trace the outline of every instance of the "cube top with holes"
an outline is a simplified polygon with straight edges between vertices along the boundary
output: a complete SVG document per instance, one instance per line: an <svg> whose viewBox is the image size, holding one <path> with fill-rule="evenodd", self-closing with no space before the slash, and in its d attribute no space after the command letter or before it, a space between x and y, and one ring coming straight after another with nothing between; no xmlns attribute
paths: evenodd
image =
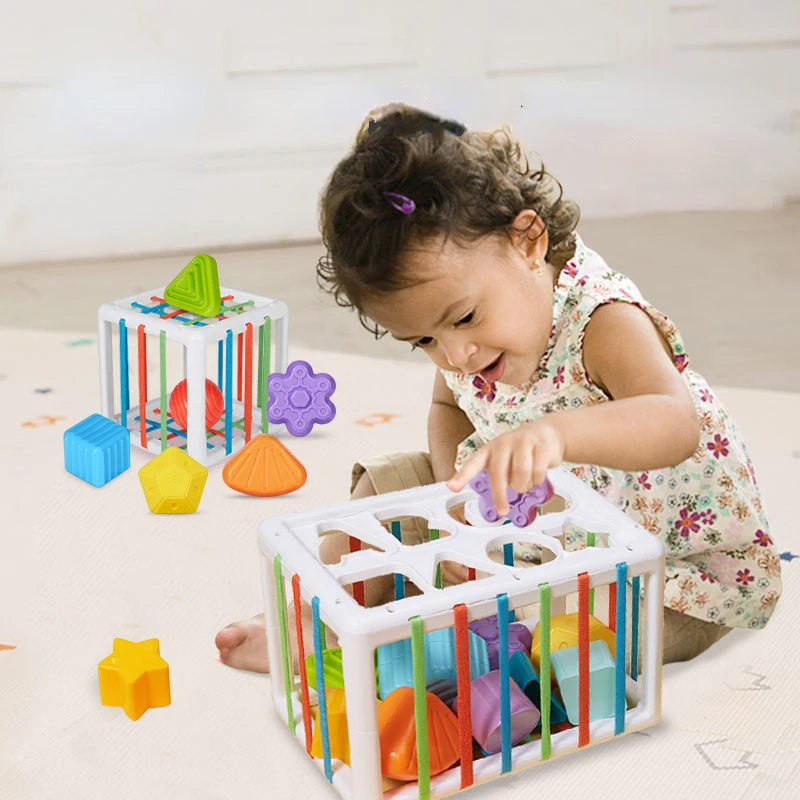
<svg viewBox="0 0 800 800"><path fill-rule="evenodd" d="M258 528L269 656L275 674L271 686L275 710L343 798L442 797L572 751L653 725L660 717L664 572L664 545L567 470L559 467L548 474L556 493L526 528L486 523L478 512L478 497L470 487L455 495L442 483L267 519ZM313 677L293 667L300 650L320 662L334 647L340 647L346 718L328 719L325 671L315 670ZM406 643L395 652L407 652L411 668L393 671L391 692L379 700L375 677L377 647L397 642ZM550 655L559 645L557 635L551 643L551 618L562 628L571 616L577 630L576 670L554 670ZM436 659L454 665L456 690L425 665L431 631L451 631ZM469 623L489 618L493 621L474 627L498 653L498 670L475 658ZM348 536L350 552L334 564L322 561L319 544L327 536ZM528 648L510 648L509 628L522 623L539 644L536 661ZM466 582L449 584L441 579L448 561L465 567ZM602 666L590 652L594 641L610 641L614 644ZM310 608L311 627L296 626L295 600ZM565 720L559 675L576 717ZM369 580L389 588L387 595L363 591ZM511 655L530 660L530 669L510 668ZM410 525L427 529L427 536L402 535ZM591 701L592 686L603 689L605 702ZM540 675L533 692L530 681L512 682L528 674ZM485 695L499 689L500 703ZM323 746L310 753L314 736ZM366 608L363 598L381 598ZM417 741L415 730L428 731ZM406 685L395 687L399 674Z"/></svg>
<svg viewBox="0 0 800 800"><path fill-rule="evenodd" d="M155 455L175 445L206 467L223 460L239 450L256 435L263 432L280 433L282 425L269 426L267 418L267 379L270 373L285 371L288 360L288 307L282 301L221 286L221 302L218 315L206 317L171 306L164 298L165 286L104 304L98 309L101 413L128 429L131 444Z"/></svg>

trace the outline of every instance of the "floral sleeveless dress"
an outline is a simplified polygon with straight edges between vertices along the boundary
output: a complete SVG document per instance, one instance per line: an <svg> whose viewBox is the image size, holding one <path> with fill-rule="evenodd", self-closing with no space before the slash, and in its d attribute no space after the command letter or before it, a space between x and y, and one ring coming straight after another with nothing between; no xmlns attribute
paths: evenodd
<svg viewBox="0 0 800 800"><path fill-rule="evenodd" d="M631 302L645 311L671 347L676 368L681 372L694 398L701 425L701 441L695 453L677 466L634 473L583 464L565 464L571 471L663 541L666 551L665 606L698 619L732 627L764 628L781 593L780 560L773 543L748 451L733 421L704 379L690 368L682 341L674 323L647 303L631 280L613 270L574 234L575 253L562 269L554 293L553 323L547 348L535 375L523 385L488 384L480 377L441 371L459 406L476 429L458 448L455 468L491 438L549 413L609 401L607 395L591 382L583 368L582 343L586 326L594 310L603 303L616 301ZM567 548L585 547L585 531L566 531Z"/></svg>

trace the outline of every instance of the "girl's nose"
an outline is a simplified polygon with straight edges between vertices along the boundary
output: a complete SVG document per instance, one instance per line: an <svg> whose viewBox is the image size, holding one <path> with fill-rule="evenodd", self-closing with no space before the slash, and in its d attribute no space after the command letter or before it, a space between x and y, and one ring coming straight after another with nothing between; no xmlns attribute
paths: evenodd
<svg viewBox="0 0 800 800"><path fill-rule="evenodd" d="M443 345L446 359L451 366L458 369L464 370L470 362L477 351L477 346L473 343L464 341L460 342L456 341L448 344L447 346Z"/></svg>

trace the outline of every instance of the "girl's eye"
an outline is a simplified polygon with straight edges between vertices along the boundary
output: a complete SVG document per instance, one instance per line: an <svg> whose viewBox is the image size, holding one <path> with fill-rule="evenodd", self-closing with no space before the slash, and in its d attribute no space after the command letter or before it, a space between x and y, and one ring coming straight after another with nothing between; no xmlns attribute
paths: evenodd
<svg viewBox="0 0 800 800"><path fill-rule="evenodd" d="M473 320L474 312L475 311L471 311L471 312L457 322L456 325L468 324Z"/></svg>
<svg viewBox="0 0 800 800"><path fill-rule="evenodd" d="M412 351L420 347L423 348L432 343L433 340L432 337L423 337L416 341L417 342L412 342L411 347L412 347Z"/></svg>

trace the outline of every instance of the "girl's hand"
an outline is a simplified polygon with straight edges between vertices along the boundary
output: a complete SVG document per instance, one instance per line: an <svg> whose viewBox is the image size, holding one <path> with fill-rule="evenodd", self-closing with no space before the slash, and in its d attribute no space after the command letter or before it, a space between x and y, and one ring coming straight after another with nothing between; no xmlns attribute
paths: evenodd
<svg viewBox="0 0 800 800"><path fill-rule="evenodd" d="M476 475L485 468L488 472L493 503L500 517L507 514L509 510L506 488L510 487L518 493L524 493L545 480L547 470L562 463L565 449L561 434L545 417L522 425L491 440L470 457L447 483L449 489L458 492Z"/></svg>

